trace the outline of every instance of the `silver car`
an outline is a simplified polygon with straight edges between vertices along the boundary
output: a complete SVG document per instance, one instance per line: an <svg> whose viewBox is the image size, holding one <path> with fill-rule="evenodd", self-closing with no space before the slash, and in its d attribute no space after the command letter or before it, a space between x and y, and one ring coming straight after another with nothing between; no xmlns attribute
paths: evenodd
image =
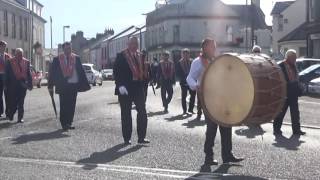
<svg viewBox="0 0 320 180"><path fill-rule="evenodd" d="M97 83L100 87L101 86L103 82L101 73L99 71L95 70L94 65L95 64L90 64L86 63L88 64L82 64L83 67L85 71L87 79L88 79L89 83L93 85L94 86L96 86Z"/></svg>
<svg viewBox="0 0 320 180"><path fill-rule="evenodd" d="M311 80L308 85L308 92L311 94L316 95L320 95L320 78L316 78L316 79Z"/></svg>

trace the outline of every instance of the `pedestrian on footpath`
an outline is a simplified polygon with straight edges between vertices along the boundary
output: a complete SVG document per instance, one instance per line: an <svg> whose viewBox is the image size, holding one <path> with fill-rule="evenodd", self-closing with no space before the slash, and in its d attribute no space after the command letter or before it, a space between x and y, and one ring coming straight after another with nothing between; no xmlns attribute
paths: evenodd
<svg viewBox="0 0 320 180"><path fill-rule="evenodd" d="M66 131L76 129L73 125L74 113L75 113L76 101L78 92L84 92L90 90L90 86L89 84L80 60L80 57L72 53L72 45L70 42L66 42L62 45L63 53L53 59L53 60L49 67L48 80L48 87L49 93L53 94L54 88L55 86L55 92L59 95L60 105L60 121L63 131Z"/></svg>
<svg viewBox="0 0 320 180"><path fill-rule="evenodd" d="M215 56L216 44L215 40L207 38L202 41L201 49L201 55L193 61L191 67L190 72L187 78L187 82L189 86L192 90L199 90L202 75L206 69L213 60ZM214 153L213 152L213 148L216 135L218 126L214 121L210 120L208 116L205 113L205 119L207 124L206 137L204 146L205 158L205 165L217 165L218 161L213 158ZM239 162L243 160L243 158L237 158L233 155L232 150L232 127L227 127L219 126L222 148L222 157L223 163L235 162ZM200 93L202 92L197 92Z"/></svg>
<svg viewBox="0 0 320 180"><path fill-rule="evenodd" d="M17 110L18 110L18 123L23 123L24 111L24 102L26 95L27 89L32 90L33 87L32 82L32 78L30 68L30 64L29 60L25 59L23 56L23 49L17 48L15 51L15 56L7 61L5 67L5 86L7 94L8 114L8 120L12 121Z"/></svg>
<svg viewBox="0 0 320 180"><path fill-rule="evenodd" d="M132 127L132 103L134 103L136 107L137 113L137 123L138 143L142 144L146 144L151 142L149 140L145 139L146 135L148 119L147 120L144 86L144 79L143 62L141 61L140 54L137 52L139 45L138 39L135 37L130 37L126 49L119 53L118 53L115 61L113 70L114 74L116 87L115 94L118 95L118 99L120 103L121 115L122 133L125 145L131 145Z"/></svg>
<svg viewBox="0 0 320 180"><path fill-rule="evenodd" d="M297 59L296 51L292 49L290 49L286 52L285 56L285 60L280 63L279 65L284 74L287 84L287 98L282 110L278 116L274 119L273 126L273 131L274 135L282 135L281 127L283 122L283 119L287 111L288 107L290 107L290 111L292 124L292 130L294 135L305 135L306 133L301 130L300 119L300 115L299 108L298 99L302 94L302 90L300 87L299 82L299 78L297 69L296 64L296 57Z"/></svg>
<svg viewBox="0 0 320 180"><path fill-rule="evenodd" d="M159 80L161 87L161 96L164 109L164 112L168 113L168 106L172 99L173 95L173 86L175 83L175 65L173 61L171 60L169 60L170 54L168 51L165 51L162 55L162 59L160 62L160 67L158 73Z"/></svg>
<svg viewBox="0 0 320 180"><path fill-rule="evenodd" d="M186 48L181 51L181 55L182 57L180 61L178 63L176 70L177 76L179 79L181 90L181 103L183 111L183 115L187 114L187 106L186 99L189 91L190 98L189 101L188 113L194 114L193 109L194 109L195 101L196 91L191 90L188 85L186 81L186 79L189 73L192 61L190 58L190 50Z"/></svg>
<svg viewBox="0 0 320 180"><path fill-rule="evenodd" d="M7 44L5 41L0 41L0 118L1 116L2 118L4 111L6 116L8 119L8 115L7 92L3 90L6 89L4 88L5 84L4 80L5 76L5 66L6 62L12 57L7 53L5 52ZM5 111L4 109L3 96L4 94L5 106Z"/></svg>

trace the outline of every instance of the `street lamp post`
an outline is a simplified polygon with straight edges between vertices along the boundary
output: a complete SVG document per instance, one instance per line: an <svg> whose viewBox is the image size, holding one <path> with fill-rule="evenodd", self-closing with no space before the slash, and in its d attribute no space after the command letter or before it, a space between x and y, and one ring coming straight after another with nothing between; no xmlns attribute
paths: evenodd
<svg viewBox="0 0 320 180"><path fill-rule="evenodd" d="M140 46L140 53L142 50L142 28L140 27L141 28L137 27L136 26L136 30L139 30L139 34L140 38L139 36L140 40L140 44L139 42Z"/></svg>
<svg viewBox="0 0 320 180"><path fill-rule="evenodd" d="M70 26L68 25L64 26L63 27L63 44L65 41L65 30L66 28L70 28Z"/></svg>

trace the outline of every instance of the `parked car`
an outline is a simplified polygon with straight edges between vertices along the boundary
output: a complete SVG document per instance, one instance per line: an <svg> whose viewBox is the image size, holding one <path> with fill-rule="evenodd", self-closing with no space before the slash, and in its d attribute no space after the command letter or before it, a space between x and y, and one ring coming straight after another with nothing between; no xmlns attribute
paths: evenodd
<svg viewBox="0 0 320 180"><path fill-rule="evenodd" d="M82 64L83 67L85 71L87 79L88 79L89 83L93 85L94 86L96 86L97 83L100 87L101 86L103 82L101 73L99 71L95 70L94 65L95 64Z"/></svg>
<svg viewBox="0 0 320 180"><path fill-rule="evenodd" d="M43 79L43 75L42 71L36 71L34 67L32 65L30 69L31 69L32 80L33 86L38 86L36 87L41 88L41 80Z"/></svg>
<svg viewBox="0 0 320 180"><path fill-rule="evenodd" d="M311 66L299 73L299 79L303 87L303 91L306 93L308 93L308 85L310 81L316 78L320 77L320 64L316 64Z"/></svg>
<svg viewBox="0 0 320 180"><path fill-rule="evenodd" d="M320 78L316 78L316 79L311 80L308 85L308 92L311 94L316 95L320 95Z"/></svg>
<svg viewBox="0 0 320 180"><path fill-rule="evenodd" d="M300 72L309 67L315 64L320 64L320 59L304 58L299 58L296 60L296 64L298 71L299 72Z"/></svg>
<svg viewBox="0 0 320 180"><path fill-rule="evenodd" d="M113 69L104 69L103 68L102 73L103 80L113 80L114 79L113 76Z"/></svg>

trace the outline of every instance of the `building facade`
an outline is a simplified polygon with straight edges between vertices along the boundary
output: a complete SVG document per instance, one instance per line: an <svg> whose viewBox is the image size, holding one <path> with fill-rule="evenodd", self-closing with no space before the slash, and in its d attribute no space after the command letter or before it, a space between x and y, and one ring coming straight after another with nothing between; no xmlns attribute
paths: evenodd
<svg viewBox="0 0 320 180"><path fill-rule="evenodd" d="M307 8L306 7L306 0L297 0L295 1L290 1L276 2L271 13L273 18L272 35L273 40L272 44L272 48L274 56L279 58L283 56L287 49L295 49L298 56L306 56L306 39L305 26L306 18L305 16Z"/></svg>
<svg viewBox="0 0 320 180"><path fill-rule="evenodd" d="M308 0L307 3L308 10L307 13L307 36L308 48L307 53L308 51L308 57L316 58L320 59L320 1L318 0Z"/></svg>
<svg viewBox="0 0 320 180"><path fill-rule="evenodd" d="M8 42L7 51L13 55L16 48L22 48L24 51L26 57L31 60L32 64L36 70L41 71L45 71L46 65L45 65L42 53L42 48L45 43L45 29L44 29L46 21L42 17L42 11L43 5L38 2L39 1L33 0L28 1L26 0L0 0L0 39Z"/></svg>
<svg viewBox="0 0 320 180"><path fill-rule="evenodd" d="M146 27L146 47L150 57L159 59L161 54L165 50L170 51L174 60L180 59L180 49L187 48L191 49L192 57L198 56L201 42L205 37L213 37L217 42L218 46L217 53L232 52L238 52L240 53L248 51L252 46L252 39L254 39L254 43L264 47L265 50L269 51L271 42L271 32L268 28L265 22L265 17L259 6L259 1L255 1L258 3L251 6L239 5L228 5L219 0L178 0L174 1L168 1L168 3L147 14ZM254 36L251 36L251 29L254 29ZM258 44L258 42L263 44Z"/></svg>

